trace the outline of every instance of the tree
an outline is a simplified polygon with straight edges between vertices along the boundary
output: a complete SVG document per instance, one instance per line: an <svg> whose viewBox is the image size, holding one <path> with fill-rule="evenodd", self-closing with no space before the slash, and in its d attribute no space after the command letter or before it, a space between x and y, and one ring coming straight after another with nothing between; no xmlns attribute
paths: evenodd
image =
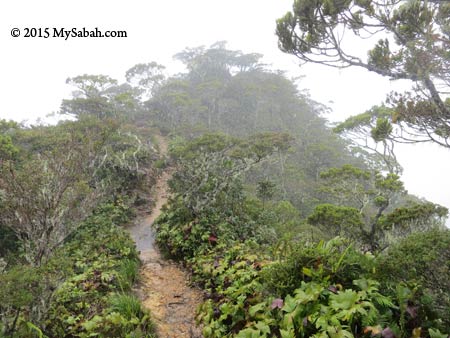
<svg viewBox="0 0 450 338"><path fill-rule="evenodd" d="M20 243L26 259L32 265L39 266L49 258L54 251L78 227L80 223L100 202L118 195L128 193L138 186L143 175L142 164L148 161L149 154L145 147L137 136L120 128L117 121L96 118L91 116L83 116L77 121L66 121L54 126L26 129L16 132L14 145L10 142L0 148L3 159L0 166L0 225L12 231Z"/></svg>
<svg viewBox="0 0 450 338"><path fill-rule="evenodd" d="M40 266L74 229L78 221L82 220L92 209L98 196L89 186L80 164L83 160L74 144L69 144L67 148L62 146L56 151L38 154L20 165L9 161L4 163L0 169L0 187L2 194L0 201L0 222L6 225L14 232L21 243L27 261L34 266Z"/></svg>
<svg viewBox="0 0 450 338"><path fill-rule="evenodd" d="M257 191L256 191L258 198L262 199L263 204L263 208L265 204L265 203L271 199L274 195L276 186L276 184L271 181L267 179L265 180L259 181L257 187Z"/></svg>
<svg viewBox="0 0 450 338"><path fill-rule="evenodd" d="M179 170L175 173L170 185L174 193L182 199L186 207L196 216L209 212L228 214L241 205L244 197L241 185L242 175L252 167L279 149L287 148L291 139L287 134L267 133L262 133L245 140L234 139L220 134L207 134L191 142L172 153L176 156L178 155L177 163Z"/></svg>
<svg viewBox="0 0 450 338"><path fill-rule="evenodd" d="M243 139L234 138L220 134L207 134L189 142L183 140L172 146L171 155L176 162L177 169L169 183L172 193L166 212L159 218L156 224L158 231L157 241L161 247L177 257L191 257L196 253L215 245L220 241L222 244L250 238L254 238L266 242L274 236L274 230L268 227L268 223L263 214L263 209L245 195L242 183L243 174L255 165L271 155L277 147L282 147L283 137L279 135L267 133Z"/></svg>
<svg viewBox="0 0 450 338"><path fill-rule="evenodd" d="M183 79L175 79L171 78L160 88L159 88L151 99L145 103L146 108L151 112L154 118L162 128L175 129L185 124L189 125L193 125L201 123L198 118L198 115L206 109L201 103L200 99L196 97L192 94L192 88L188 82Z"/></svg>
<svg viewBox="0 0 450 338"><path fill-rule="evenodd" d="M442 227L448 211L447 209L429 202L398 203L397 199L406 195L403 184L395 174L383 174L360 169L349 165L339 168L332 168L321 173L321 178L324 184L322 191L326 194L323 199L328 200L334 204L324 204L318 205L308 219L311 224L321 226L323 230L355 239L372 251L382 250L399 238L404 237L414 232L424 231L436 227Z"/></svg>
<svg viewBox="0 0 450 338"><path fill-rule="evenodd" d="M77 118L81 116L88 115L94 116L100 118L114 117L128 115L133 115L139 109L139 101L138 99L142 91L126 83L119 86L117 80L104 75L86 75L66 79L66 83L78 88L72 93L73 99L64 99L61 105L60 114L72 116Z"/></svg>
<svg viewBox="0 0 450 338"><path fill-rule="evenodd" d="M448 209L439 205L426 201L414 202L416 201L409 201L406 203L396 208L389 213L380 217L379 222L383 228L389 230L389 234L395 238L405 237L412 233L419 232L423 232L433 228L441 229L445 229L445 220L448 214Z"/></svg>
<svg viewBox="0 0 450 338"><path fill-rule="evenodd" d="M327 195L323 198L329 200L335 204L349 206L355 208L360 211L365 209L370 203L373 197L378 192L375 188L375 179L383 179L383 176L372 173L369 171L354 167L350 165L346 165L336 168L331 168L320 173L320 177L323 185L322 191ZM403 186L399 180L398 176L393 176L398 183L398 185L393 188L394 192L403 190Z"/></svg>
<svg viewBox="0 0 450 338"><path fill-rule="evenodd" d="M402 168L398 162L394 151L396 138L392 133L392 126L390 122L391 111L386 107L373 107L370 111L349 118L335 127L334 131L354 142L351 147L355 153L359 153L363 150L367 151L365 157L375 169L382 163L381 169L393 174L401 174Z"/></svg>
<svg viewBox="0 0 450 338"><path fill-rule="evenodd" d="M149 63L143 63L137 64L128 70L125 75L127 82L133 86L138 88L142 92L141 99L149 99L159 87L165 79L166 77L164 74L165 66L159 64L153 61Z"/></svg>
<svg viewBox="0 0 450 338"><path fill-rule="evenodd" d="M329 237L341 236L355 240L360 240L361 233L360 229L364 227L364 223L360 212L357 208L343 206L339 206L331 204L319 204L314 210L312 214L307 217L307 222L312 225L317 226L322 229L323 233L331 236Z"/></svg>
<svg viewBox="0 0 450 338"><path fill-rule="evenodd" d="M145 105L150 116L158 125L182 135L187 138L191 138L200 131L213 132L223 132L232 136L243 137L262 132L273 132L292 135L293 140L289 149L276 149L276 155L252 168L245 178L246 183L254 184L269 177L279 188L274 200L288 200L303 214L309 214L318 202L319 195L317 189L320 172L329 168L349 163L364 168L364 156L355 157L347 150L348 142L332 132L322 114L327 111L326 107L310 99L306 93L299 90L295 79L290 79L281 71L271 70L259 62L261 55L253 53L249 54L226 49L224 43L218 43L210 47L188 48L175 56L186 65L187 72L169 78L156 90L153 96Z"/></svg>
<svg viewBox="0 0 450 338"><path fill-rule="evenodd" d="M74 97L79 97L90 98L102 96L105 91L113 86L117 85L117 80L113 79L108 76L104 75L89 75L86 74L67 79L66 83L71 85L77 88L77 89L73 94Z"/></svg>
<svg viewBox="0 0 450 338"><path fill-rule="evenodd" d="M184 63L189 72L184 79L189 82L191 90L191 95L195 95L203 108L198 112L202 121L209 130L216 129L221 123L222 113L220 108L227 88L234 75L241 72L248 72L260 67L259 60L262 55L256 54L244 54L240 51L229 50L225 48L227 42L219 41L210 46L207 50L203 46L194 48L188 48L181 52L176 54L174 58ZM225 121L228 117L229 116L225 116Z"/></svg>
<svg viewBox="0 0 450 338"><path fill-rule="evenodd" d="M393 80L404 79L412 81L415 85L414 93L393 94L390 101L393 108L390 121L398 126L397 138L409 142L435 142L450 149L450 100L444 98L448 94L450 82L450 5L447 1L395 0L384 0L380 1L364 0L333 1L325 0L298 0L294 2L293 10L277 21L277 33L281 50L296 56L303 62L310 62L338 68L361 67ZM362 45L347 43L349 39L363 39L373 41L378 37L378 41L367 53L365 59L358 51Z"/></svg>

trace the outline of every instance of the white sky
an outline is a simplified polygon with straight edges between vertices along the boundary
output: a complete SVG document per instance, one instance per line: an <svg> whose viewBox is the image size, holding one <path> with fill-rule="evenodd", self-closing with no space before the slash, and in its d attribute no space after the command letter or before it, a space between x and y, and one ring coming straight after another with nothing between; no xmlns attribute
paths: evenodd
<svg viewBox="0 0 450 338"><path fill-rule="evenodd" d="M272 64L274 68L287 70L291 76L307 75L301 82L302 89L308 88L313 99L329 105L334 111L327 117L335 122L354 114L360 113L384 100L387 93L396 88L397 84L363 70L335 70L315 65L299 68L296 58L278 51L275 33L275 21L291 8L292 0L132 0L128 1L106 0L86 1L15 0L0 2L0 87L2 95L0 102L0 118L20 120L42 117L58 110L61 100L68 97L72 89L65 84L66 78L84 74L106 74L123 82L126 70L138 63L156 61L166 66L171 74L181 70L180 65L172 61L172 56L186 47L207 46L217 41L226 40L230 49L238 49L248 53L255 52L264 54L264 62ZM398 148L398 157L405 170L402 178L410 192L450 208L450 181L447 176L450 171L450 151L434 146L407 146ZM53 28L80 29L127 30L128 38L70 38L66 41L60 38L23 38L24 28L47 28L52 32ZM18 27L22 33L21 37L13 38L10 31Z"/></svg>

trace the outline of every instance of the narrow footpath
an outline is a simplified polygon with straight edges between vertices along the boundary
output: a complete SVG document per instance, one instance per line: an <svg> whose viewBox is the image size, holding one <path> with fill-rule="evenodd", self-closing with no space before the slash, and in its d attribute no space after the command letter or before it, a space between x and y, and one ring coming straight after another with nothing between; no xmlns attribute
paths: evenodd
<svg viewBox="0 0 450 338"><path fill-rule="evenodd" d="M135 241L142 263L140 271L140 282L135 286L135 291L145 306L149 310L156 325L158 337L163 338L202 338L201 329L195 326L195 318L196 310L202 299L201 291L189 286L189 275L177 263L163 258L155 244L153 230L151 226L156 219L161 213L161 208L168 200L168 187L167 182L171 176L171 171L166 169L158 179L154 191L155 206L150 215L138 216L133 225L129 227L130 234ZM167 142L162 136L158 137L160 153L164 157L167 153Z"/></svg>

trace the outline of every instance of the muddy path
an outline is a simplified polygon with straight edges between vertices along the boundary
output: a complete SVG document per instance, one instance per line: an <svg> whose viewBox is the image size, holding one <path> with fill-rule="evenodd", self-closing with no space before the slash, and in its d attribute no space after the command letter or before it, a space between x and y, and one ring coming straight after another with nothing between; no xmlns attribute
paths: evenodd
<svg viewBox="0 0 450 338"><path fill-rule="evenodd" d="M200 328L196 327L195 322L196 309L203 299L201 291L189 286L189 274L176 263L163 258L155 244L154 235L151 225L161 213L161 208L168 200L168 189L167 182L171 175L171 169L164 171L158 179L153 192L153 198L156 202L151 214L145 214L145 211L137 217L133 225L129 227L130 234L136 243L142 263L139 282L135 287L135 291L145 306L149 310L156 325L158 337L163 338L198 338L202 337ZM158 137L160 155L167 155L167 141L162 137Z"/></svg>

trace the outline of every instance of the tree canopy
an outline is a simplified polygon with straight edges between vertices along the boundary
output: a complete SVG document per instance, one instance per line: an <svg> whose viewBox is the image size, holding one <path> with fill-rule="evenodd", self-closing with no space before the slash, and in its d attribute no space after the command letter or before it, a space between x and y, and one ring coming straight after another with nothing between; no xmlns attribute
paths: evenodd
<svg viewBox="0 0 450 338"><path fill-rule="evenodd" d="M277 21L277 33L281 50L296 56L303 62L310 62L338 68L361 67L393 80L403 79L412 81L415 85L413 92L393 93L390 97L391 116L389 122L397 125L396 139L408 142L435 142L450 149L450 100L447 98L450 84L450 5L448 1L394 0L373 1L369 0L336 1L322 0L295 0L292 11ZM367 51L365 55L360 52L365 43L374 43Z"/></svg>

